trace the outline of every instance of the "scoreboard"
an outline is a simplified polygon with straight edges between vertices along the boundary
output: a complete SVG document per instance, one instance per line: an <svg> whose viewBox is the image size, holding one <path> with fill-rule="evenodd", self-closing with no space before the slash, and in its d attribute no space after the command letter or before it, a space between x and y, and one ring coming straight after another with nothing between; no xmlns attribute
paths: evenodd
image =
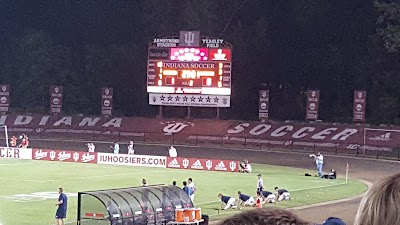
<svg viewBox="0 0 400 225"><path fill-rule="evenodd" d="M214 107L230 107L231 83L231 45L225 42L221 39L203 37L197 36L198 44L185 37L189 34L193 36L199 33L193 32L183 32L179 37L155 39L149 45L148 53L147 76L147 91L149 94L149 104L154 105L187 106ZM192 40L197 39L193 37Z"/></svg>

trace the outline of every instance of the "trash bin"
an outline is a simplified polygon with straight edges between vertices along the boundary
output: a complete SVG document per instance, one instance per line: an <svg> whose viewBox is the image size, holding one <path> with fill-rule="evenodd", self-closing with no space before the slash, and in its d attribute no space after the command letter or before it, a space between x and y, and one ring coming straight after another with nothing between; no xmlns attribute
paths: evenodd
<svg viewBox="0 0 400 225"><path fill-rule="evenodd" d="M209 221L209 216L204 214L202 214L202 218L204 221L198 224L203 225L208 225Z"/></svg>

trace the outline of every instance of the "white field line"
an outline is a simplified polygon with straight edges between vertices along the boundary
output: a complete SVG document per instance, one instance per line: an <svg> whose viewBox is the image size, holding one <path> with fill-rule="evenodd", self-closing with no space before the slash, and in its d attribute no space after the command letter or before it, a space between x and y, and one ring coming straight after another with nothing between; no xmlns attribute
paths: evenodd
<svg viewBox="0 0 400 225"><path fill-rule="evenodd" d="M4 178L0 178L0 180L13 181L33 182L41 183L50 182L54 182L60 180L77 180L84 179L99 178L108 177L119 176L130 175L141 174L145 174L156 173L160 171L144 171L142 172L123 173L117 174L102 175L96 176L91 176L79 177L63 179L59 179L41 180L36 180L22 179Z"/></svg>
<svg viewBox="0 0 400 225"><path fill-rule="evenodd" d="M3 163L5 164L1 163L0 162L0 166L8 166L17 165L21 165L34 164L34 162L30 162L28 163Z"/></svg>
<svg viewBox="0 0 400 225"><path fill-rule="evenodd" d="M290 193L301 191L308 190L316 189L321 188L332 187L337 186L344 185L347 183L338 183L340 184L335 184L329 185L319 186L307 188L297 189L291 190ZM211 203L216 203L221 201L208 201L210 202L205 202L194 204L197 205L203 205ZM217 215L219 214L214 214Z"/></svg>
<svg viewBox="0 0 400 225"><path fill-rule="evenodd" d="M54 180L36 180L22 179L6 178L0 178L0 180L9 181L19 181L26 182L41 183L45 183L51 181L56 181Z"/></svg>

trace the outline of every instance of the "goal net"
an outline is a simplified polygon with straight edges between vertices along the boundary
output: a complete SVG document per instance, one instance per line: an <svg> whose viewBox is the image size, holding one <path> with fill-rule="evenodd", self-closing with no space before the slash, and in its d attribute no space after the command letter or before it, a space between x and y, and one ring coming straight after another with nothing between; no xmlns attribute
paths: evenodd
<svg viewBox="0 0 400 225"><path fill-rule="evenodd" d="M9 141L7 125L4 125L0 126L0 147L9 147Z"/></svg>
<svg viewBox="0 0 400 225"><path fill-rule="evenodd" d="M392 149L400 147L400 130L392 129L386 129L368 128L364 128L363 142L364 148L368 149L369 148L376 148L374 149L369 149L372 150L376 150L391 151Z"/></svg>

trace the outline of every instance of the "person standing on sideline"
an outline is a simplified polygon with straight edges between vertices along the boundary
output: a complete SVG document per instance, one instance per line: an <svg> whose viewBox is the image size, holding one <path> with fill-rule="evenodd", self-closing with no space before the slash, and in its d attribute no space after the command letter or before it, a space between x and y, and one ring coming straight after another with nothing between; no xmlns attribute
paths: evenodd
<svg viewBox="0 0 400 225"><path fill-rule="evenodd" d="M111 146L109 147L112 149L113 149L114 154L119 154L119 144L117 142L113 142L115 143Z"/></svg>
<svg viewBox="0 0 400 225"><path fill-rule="evenodd" d="M130 141L127 148L128 148L128 154L132 155L135 154L133 141Z"/></svg>
<svg viewBox="0 0 400 225"><path fill-rule="evenodd" d="M142 186L144 187L148 186L147 181L147 180L143 178L142 181Z"/></svg>
<svg viewBox="0 0 400 225"><path fill-rule="evenodd" d="M185 181L183 181L183 186L185 187L182 188L185 193L190 197L192 194L192 192L191 187L190 189L187 185L187 182Z"/></svg>
<svg viewBox="0 0 400 225"><path fill-rule="evenodd" d="M196 187L192 180L192 178L188 178L188 186L192 191L192 195L191 193L190 197L192 201L193 203L194 201L194 196L196 192Z"/></svg>
<svg viewBox="0 0 400 225"><path fill-rule="evenodd" d="M10 147L16 147L17 145L17 138L14 136L12 136L10 140Z"/></svg>
<svg viewBox="0 0 400 225"><path fill-rule="evenodd" d="M256 175L258 176L257 187L257 192L263 193L262 192L264 188L264 183L262 177L262 175L260 174Z"/></svg>
<svg viewBox="0 0 400 225"><path fill-rule="evenodd" d="M95 152L95 145L92 143L88 143L86 144L88 148L88 152Z"/></svg>
<svg viewBox="0 0 400 225"><path fill-rule="evenodd" d="M171 157L176 158L177 156L177 152L176 148L175 148L172 146L171 146L168 151L169 157Z"/></svg>
<svg viewBox="0 0 400 225"><path fill-rule="evenodd" d="M65 223L66 214L67 210L67 197L63 192L63 188L60 187L58 191L59 192L59 196L58 201L56 204L56 206L58 206L55 217L57 225L64 225Z"/></svg>
<svg viewBox="0 0 400 225"><path fill-rule="evenodd" d="M322 172L323 166L323 155L319 152L318 151L317 155L312 154L308 156L315 158L314 159L314 160L316 164L317 169L318 177L322 177L323 176Z"/></svg>

